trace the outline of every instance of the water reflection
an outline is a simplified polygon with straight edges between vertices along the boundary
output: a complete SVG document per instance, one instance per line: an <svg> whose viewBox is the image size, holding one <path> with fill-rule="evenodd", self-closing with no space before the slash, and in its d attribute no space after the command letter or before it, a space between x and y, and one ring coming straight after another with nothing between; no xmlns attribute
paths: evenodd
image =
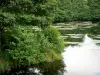
<svg viewBox="0 0 100 75"><path fill-rule="evenodd" d="M69 45L73 44L71 45L75 45L79 43L80 42L82 42L82 37L83 39L84 34L88 33L90 37L91 37L96 40L94 41L98 44L100 44L100 22L94 22L94 23L89 21L85 22L86 21L82 22L83 21L79 22L77 21L75 22L71 22L63 23L59 23L55 24L55 27L58 28L58 29L61 33L63 38L64 38L66 46L69 44Z"/></svg>
<svg viewBox="0 0 100 75"><path fill-rule="evenodd" d="M41 69L41 73L44 75L63 75L63 74L65 70L64 69L64 65L62 61L54 61L56 62L48 63L39 64L39 68Z"/></svg>
<svg viewBox="0 0 100 75"><path fill-rule="evenodd" d="M85 34L84 42L83 42L78 45L74 46L70 46L64 49L67 50L62 54L64 58L64 61L67 66L67 68L66 68L68 72L67 75L94 75L94 73L99 72L100 72L100 46L97 46L94 42L94 40L90 38L86 35Z"/></svg>
<svg viewBox="0 0 100 75"><path fill-rule="evenodd" d="M56 61L49 63L51 62L46 62L35 65L37 64L34 65L31 65L31 67L26 66L24 67L22 66L15 69L16 68L12 68L10 71L3 74L0 74L1 75L64 75L65 69L64 71L64 66L65 66L63 62L61 61L63 60L58 60L60 61Z"/></svg>

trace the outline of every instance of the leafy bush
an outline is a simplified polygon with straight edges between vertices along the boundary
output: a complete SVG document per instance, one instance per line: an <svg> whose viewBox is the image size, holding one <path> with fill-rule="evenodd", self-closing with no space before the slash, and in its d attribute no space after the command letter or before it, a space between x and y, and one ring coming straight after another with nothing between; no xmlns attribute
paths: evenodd
<svg viewBox="0 0 100 75"><path fill-rule="evenodd" d="M26 26L29 25L27 26L32 25L41 27L48 26L48 24L51 24L53 19L54 18L47 16L49 17L45 16L36 16L32 14L21 14L15 15L17 14L8 13L4 12L6 13L2 12L0 14L0 22L2 26L3 24L3 27L15 27L16 25L16 27L20 25Z"/></svg>
<svg viewBox="0 0 100 75"><path fill-rule="evenodd" d="M8 28L8 30L6 27L6 31L4 35L5 35L3 41L6 41L2 43L4 47L3 49L5 53L6 54L2 53L2 54L0 57L4 57L2 55L8 54L7 55L5 58L2 58L4 64L1 63L1 65L0 69L3 70L3 69L6 70L9 68L13 67L17 67L23 65L23 66L27 65L34 64L46 61L47 62L51 62L55 60L60 60L62 58L61 53L63 51L64 47L64 42L62 38L60 37L60 33L56 29L51 26L45 27L47 28L42 29L42 32L35 32L30 29L27 29L26 27L18 26L20 27L16 27L12 29L12 30Z"/></svg>
<svg viewBox="0 0 100 75"><path fill-rule="evenodd" d="M3 3L0 3L0 24L2 28L2 30L0 30L0 32L4 32L0 35L2 40L1 39L2 48L1 52L4 51L9 54L10 60L15 66L16 64L23 65L28 65L40 62L47 61L48 58L52 58L52 55L55 58L59 58L57 52L59 52L59 57L61 53L61 50L63 50L63 41L60 36L59 32L54 28L47 26L50 24L51 24L54 18L54 13L56 9L58 1L56 0L8 0L7 3L2 0ZM28 27L29 25L34 25L42 28L46 28L42 31L44 32L33 32L30 27L29 28L31 29L27 29L26 26ZM51 33L50 35L48 34ZM4 57L3 59L5 60ZM6 64L6 61L5 62Z"/></svg>
<svg viewBox="0 0 100 75"><path fill-rule="evenodd" d="M49 51L51 47L51 45L45 37L41 32L35 33L33 33L33 32L29 30L25 30L25 28L18 27L18 28L12 30L12 32L11 36L15 39L14 41L10 41L10 49L8 49L9 52L12 58L12 60L18 61L18 63L23 65L24 63L24 65L27 64L32 64L40 62L45 61L45 57ZM16 40L18 41L15 41Z"/></svg>
<svg viewBox="0 0 100 75"><path fill-rule="evenodd" d="M16 23L16 19L15 14L6 13L2 12L0 12L0 22L2 26L3 24L3 27L15 25Z"/></svg>
<svg viewBox="0 0 100 75"><path fill-rule="evenodd" d="M54 51L57 52L62 52L64 48L64 41L60 34L60 32L55 28L51 26L49 26L45 28L44 27L43 32L46 38L47 37L49 41L49 42L53 44Z"/></svg>

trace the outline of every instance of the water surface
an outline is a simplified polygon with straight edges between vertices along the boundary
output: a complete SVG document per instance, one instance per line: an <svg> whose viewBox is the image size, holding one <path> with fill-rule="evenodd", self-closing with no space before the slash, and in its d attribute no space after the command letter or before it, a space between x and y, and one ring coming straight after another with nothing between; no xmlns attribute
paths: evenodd
<svg viewBox="0 0 100 75"><path fill-rule="evenodd" d="M84 40L83 42L78 44L79 45L74 46L70 46L65 48L65 52L62 54L64 58L64 62L66 66L65 68L67 71L68 72L63 75L97 75L95 74L100 72L100 46L97 46L94 41L94 40L89 37L86 35L85 34Z"/></svg>

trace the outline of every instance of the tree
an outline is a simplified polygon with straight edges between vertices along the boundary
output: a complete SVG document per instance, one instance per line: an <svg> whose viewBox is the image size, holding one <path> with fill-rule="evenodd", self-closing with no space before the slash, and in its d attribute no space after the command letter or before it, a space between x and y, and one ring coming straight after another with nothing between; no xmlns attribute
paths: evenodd
<svg viewBox="0 0 100 75"><path fill-rule="evenodd" d="M100 1L98 0L88 0L88 4L90 7L90 12L92 20L100 20Z"/></svg>
<svg viewBox="0 0 100 75"><path fill-rule="evenodd" d="M85 20L99 20L100 18L100 1L98 0L59 0L59 4L58 9L56 13L55 20L55 22L59 22L62 21L60 22L65 21L75 21L82 20L80 21Z"/></svg>
<svg viewBox="0 0 100 75"><path fill-rule="evenodd" d="M84 20L85 19L87 15L85 14L87 14L87 10L86 1L84 0L60 0L59 4L59 8L57 12L55 13L58 13L56 17L54 18L57 20L61 21L65 21L78 20L82 20L83 19Z"/></svg>
<svg viewBox="0 0 100 75"><path fill-rule="evenodd" d="M0 39L4 39L4 33L6 33L8 27L8 29L11 28L9 29L13 28L12 29L21 25L22 26L28 26L32 25L34 26L45 27L52 23L53 17L53 16L52 12L55 11L57 2L56 0L3 0L5 1L1 0L2 3L0 7L0 29L1 27L0 31L2 34L1 36L0 34ZM1 44L4 44L3 41L4 40L1 40Z"/></svg>
<svg viewBox="0 0 100 75"><path fill-rule="evenodd" d="M20 24L23 25L28 25L26 24L31 25L36 25L41 27L46 26L49 24L51 24L53 20L53 12L56 10L57 2L56 0L32 0L34 1L30 0L9 0L8 4L6 5L1 5L0 9L1 8L0 12L1 10L1 15L0 17L4 19L2 20L6 19L10 21L16 20L15 21L14 23L17 25L19 24L20 26ZM13 18L12 19L12 20L9 19ZM4 20L3 22L5 23ZM15 24L10 24L13 25Z"/></svg>
<svg viewBox="0 0 100 75"><path fill-rule="evenodd" d="M46 58L47 56L50 57L54 57L52 55L56 54L57 53L57 49L58 48L55 43L53 42L51 43L48 38L49 37L45 35L46 34L42 32L44 28L45 29L48 29L49 25L52 23L54 15L54 13L53 13L56 9L57 4L57 0L8 0L7 3L5 2L2 3L0 7L0 25L2 28L3 35L2 33L1 38L2 50L0 51L4 51L9 54L10 57L12 62L15 61L14 65L15 64L18 63L19 66L19 64L23 65L22 64L26 65L31 64L42 62L47 60L48 62L48 58ZM38 26L41 30L40 32L35 32L30 29L34 26ZM56 36L53 41L57 41L58 45L60 45L59 39L57 38L60 36ZM53 33L50 34L52 35L58 31L55 32L52 30L51 30ZM56 48L53 47L54 44L55 46ZM51 39L52 37L49 36ZM60 51L59 51L60 53L62 52ZM48 33L50 32L45 32ZM63 48L59 48L61 49ZM49 54L50 56L48 56ZM50 54L51 52L51 55Z"/></svg>

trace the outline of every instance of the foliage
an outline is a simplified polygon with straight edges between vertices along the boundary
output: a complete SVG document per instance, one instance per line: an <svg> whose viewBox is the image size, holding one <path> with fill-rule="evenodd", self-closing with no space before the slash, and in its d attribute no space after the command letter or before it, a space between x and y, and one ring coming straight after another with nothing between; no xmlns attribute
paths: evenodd
<svg viewBox="0 0 100 75"><path fill-rule="evenodd" d="M43 30L42 30L43 32L37 32L32 31L32 29L24 27L25 26L19 26L17 27L16 27L12 29L13 28L9 29L11 28L6 28L6 31L4 35L3 43L3 47L2 49L4 50L5 54L4 53L0 53L2 54L1 57L3 56L2 55L8 54L6 58L2 58L4 60L4 64L1 64L1 69L0 67L1 71L4 67L5 70L12 67L17 67L23 65L23 66L28 65L34 64L46 61L47 62L51 62L55 60L60 60L62 58L61 53L61 52L63 49L63 41L60 37L60 36L59 32L52 27L51 26L47 28L45 28L45 30ZM48 30L49 31L44 33L44 32L46 30L49 29L50 27L50 30ZM45 34L49 34L51 32L50 36L45 35ZM48 39L51 38L51 40ZM1 59L0 60L2 61ZM9 63L10 62L12 63Z"/></svg>
<svg viewBox="0 0 100 75"><path fill-rule="evenodd" d="M62 57L60 55L64 47L63 43L63 39L60 37L60 33L56 30L48 25L52 24L54 17L54 13L58 5L58 1L56 0L1 0L0 3L0 33L2 33L0 36L1 42L0 40L1 48L0 52L4 52L3 51L7 54L9 54L10 59L7 60L7 62L4 58L0 59L0 61L3 59L4 63L8 63L9 66L9 61L13 63L11 64L18 65L28 65L38 63L45 61L48 61L49 58L54 58L50 60L52 61L53 59L55 60ZM42 32L34 32L31 28L31 26L37 26L40 28L41 28ZM49 35L50 33L50 37Z"/></svg>
<svg viewBox="0 0 100 75"><path fill-rule="evenodd" d="M100 1L98 0L61 0L59 1L58 10L54 13L56 14L55 19L54 23L55 22L61 22L64 21L62 22L68 21L72 21L79 20L83 21L84 20L100 20Z"/></svg>
<svg viewBox="0 0 100 75"><path fill-rule="evenodd" d="M42 27L47 26L47 25L52 23L53 19L53 15L54 15L53 13L56 9L57 5L57 1L55 0L37 0L39 1L33 0L34 1L30 0L8 0L7 3L8 3L6 6L4 1L3 5L0 6L1 9L0 10L1 14L0 12L0 20L1 24L8 26L17 25L36 25Z"/></svg>
<svg viewBox="0 0 100 75"><path fill-rule="evenodd" d="M62 52L64 48L64 41L62 37L59 36L61 36L58 30L55 28L51 26L49 26L43 30L43 32L46 38L47 37L49 41L49 42L53 44L53 47L56 52Z"/></svg>
<svg viewBox="0 0 100 75"><path fill-rule="evenodd" d="M91 18L93 18L95 20L100 20L100 1L98 0L88 0L88 5L90 6L90 10Z"/></svg>
<svg viewBox="0 0 100 75"><path fill-rule="evenodd" d="M2 51L4 52L0 52L0 73L5 71L6 70L10 69L10 64L12 63L9 62L10 58L9 53L7 52Z"/></svg>
<svg viewBox="0 0 100 75"><path fill-rule="evenodd" d="M8 49L8 50L13 60L19 61L18 62L18 64L23 64L21 65L25 64L23 65L27 64L31 64L43 61L45 60L45 57L49 51L50 47L50 45L51 45L41 32L37 33L32 33L32 31L30 30L28 31L23 28L19 27L17 28L12 30L11 33L12 31L11 38L12 36L14 40L12 42L10 39L9 43L10 41L10 47L12 48Z"/></svg>

